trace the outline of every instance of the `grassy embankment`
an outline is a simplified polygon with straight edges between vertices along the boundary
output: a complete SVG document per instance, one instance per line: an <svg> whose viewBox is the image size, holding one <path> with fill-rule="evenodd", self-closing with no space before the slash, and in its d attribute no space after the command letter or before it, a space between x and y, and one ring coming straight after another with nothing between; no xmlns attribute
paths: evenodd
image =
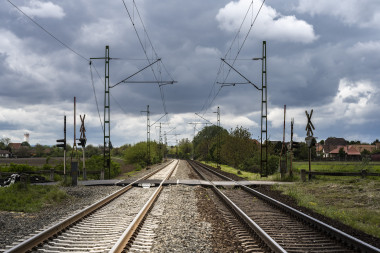
<svg viewBox="0 0 380 253"><path fill-rule="evenodd" d="M374 236L380 238L380 177L374 177L363 178L359 177L343 177L321 176L315 177L311 182L299 182L299 172L302 169L308 170L308 162L295 162L294 165L295 178L298 178L296 183L288 185L277 185L273 186L273 190L279 190L295 199L300 206L304 206L324 215L342 222L343 223ZM380 172L380 163L370 163L366 165L359 162L312 162L312 171L347 172L358 172L363 169L365 169L370 172ZM262 178L257 174L246 172L242 172L241 176L250 180L278 180L280 177L278 173L267 178ZM222 170L232 173L237 174L238 170L227 166L222 166Z"/></svg>
<svg viewBox="0 0 380 253"><path fill-rule="evenodd" d="M58 203L69 197L65 192L61 190L56 186L25 185L21 183L17 183L12 185L8 187L0 187L0 210L4 211L27 212L36 212L44 207Z"/></svg>

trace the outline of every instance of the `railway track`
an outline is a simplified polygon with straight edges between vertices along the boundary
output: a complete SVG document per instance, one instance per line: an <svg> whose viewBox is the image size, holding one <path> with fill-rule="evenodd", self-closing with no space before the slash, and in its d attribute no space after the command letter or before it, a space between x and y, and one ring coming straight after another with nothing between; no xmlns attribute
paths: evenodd
<svg viewBox="0 0 380 253"><path fill-rule="evenodd" d="M265 195L245 186L237 184L243 190L231 189L220 190L213 184L213 190L229 207L239 219L247 228L264 242L271 251L278 252L380 252L380 249L374 247L326 224L302 213ZM226 180L232 180L227 177L213 170L202 164L192 161L190 163L200 176L207 180L207 177L204 171L210 172ZM236 223L231 222L232 227L236 227ZM245 249L251 250L252 246Z"/></svg>
<svg viewBox="0 0 380 253"><path fill-rule="evenodd" d="M35 252L121 252L132 245L134 241L138 241L137 232L141 230L142 222L158 197L162 189L162 183L170 177L178 165L178 161L174 161L133 182L148 179L158 179L162 181L159 187L146 189L138 188L132 188L133 183L126 186L116 192L83 210L22 242L5 251L6 252L24 252L28 251ZM148 230L145 234L149 234Z"/></svg>

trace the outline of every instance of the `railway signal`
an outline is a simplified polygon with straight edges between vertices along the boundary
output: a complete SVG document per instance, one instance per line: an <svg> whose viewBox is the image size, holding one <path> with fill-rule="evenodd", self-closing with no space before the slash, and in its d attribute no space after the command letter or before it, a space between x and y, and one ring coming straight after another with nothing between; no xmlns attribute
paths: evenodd
<svg viewBox="0 0 380 253"><path fill-rule="evenodd" d="M309 180L311 180L311 149L313 141L315 143L313 135L313 130L315 130L315 128L311 121L311 119L313 112L313 108L310 113L310 115L306 110L305 113L307 117L307 121L308 121L305 129L307 132L307 136L305 139L309 149L309 153L308 155L309 157L308 161L309 159Z"/></svg>
<svg viewBox="0 0 380 253"><path fill-rule="evenodd" d="M313 112L313 108L310 113L310 116L306 110L305 113L307 117L308 122L305 129L307 131L307 135L308 137L312 137L313 135L313 130L315 130L315 128L312 123L311 120L311 119Z"/></svg>
<svg viewBox="0 0 380 253"><path fill-rule="evenodd" d="M83 160L83 179L86 180L86 176L85 159L85 148L87 139L85 133L86 129L85 131L84 119L85 121L85 113L82 119L82 117L80 114L81 125L80 130L81 134L79 140L79 145L82 146Z"/></svg>
<svg viewBox="0 0 380 253"><path fill-rule="evenodd" d="M66 175L66 146L66 116L64 116L64 138L62 139L58 139L57 142L58 144L55 146L59 147L63 147L64 151L64 175Z"/></svg>
<svg viewBox="0 0 380 253"><path fill-rule="evenodd" d="M58 144L55 146L59 147L63 147L65 151L66 149L66 139L59 139L58 138L57 143L61 143L63 144Z"/></svg>
<svg viewBox="0 0 380 253"><path fill-rule="evenodd" d="M295 142L293 141L291 145L291 146L292 151L294 149L299 149L300 147L300 143L299 142Z"/></svg>

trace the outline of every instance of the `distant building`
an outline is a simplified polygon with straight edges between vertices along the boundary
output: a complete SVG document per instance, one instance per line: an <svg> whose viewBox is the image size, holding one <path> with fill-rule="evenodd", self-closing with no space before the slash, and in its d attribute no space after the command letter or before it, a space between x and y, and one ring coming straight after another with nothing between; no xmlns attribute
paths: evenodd
<svg viewBox="0 0 380 253"><path fill-rule="evenodd" d="M24 142L28 142L29 143L30 134L28 132L24 134Z"/></svg>
<svg viewBox="0 0 380 253"><path fill-rule="evenodd" d="M21 144L23 143L9 143L9 147L10 147L12 153L13 153L18 150L23 146Z"/></svg>
<svg viewBox="0 0 380 253"><path fill-rule="evenodd" d="M346 155L345 159L350 160L360 160L361 156L361 153L352 145L347 145L345 146L339 146L333 150L330 151L328 155L328 157L332 158L336 158L339 157L339 153L342 148L346 154Z"/></svg>
<svg viewBox="0 0 380 253"><path fill-rule="evenodd" d="M348 142L343 138L329 137L329 138L325 140L325 143L321 152L324 158L339 158L339 151L342 147L346 154L345 159L350 160L360 160L361 158L361 153L365 150L369 151L371 153L376 150L380 149L380 144L376 142L376 145L360 144L358 144L348 145Z"/></svg>
<svg viewBox="0 0 380 253"><path fill-rule="evenodd" d="M8 158L12 155L11 154L8 150L0 150L0 158Z"/></svg>
<svg viewBox="0 0 380 253"><path fill-rule="evenodd" d="M323 153L323 157L327 158L330 157L334 157L334 154L330 155L330 152L338 148L338 146L345 146L347 145L347 141L343 138L330 137L326 139L324 143L322 153Z"/></svg>

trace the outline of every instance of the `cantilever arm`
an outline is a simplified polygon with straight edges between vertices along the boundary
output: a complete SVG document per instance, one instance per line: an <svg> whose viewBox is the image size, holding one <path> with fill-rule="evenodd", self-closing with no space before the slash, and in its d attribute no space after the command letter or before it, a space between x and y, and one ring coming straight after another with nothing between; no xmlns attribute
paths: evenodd
<svg viewBox="0 0 380 253"><path fill-rule="evenodd" d="M224 60L226 59L221 58L221 60L225 63L238 74L242 77L249 83L253 85L257 90L262 90L259 88L253 83L243 75L231 65L226 61Z"/></svg>

